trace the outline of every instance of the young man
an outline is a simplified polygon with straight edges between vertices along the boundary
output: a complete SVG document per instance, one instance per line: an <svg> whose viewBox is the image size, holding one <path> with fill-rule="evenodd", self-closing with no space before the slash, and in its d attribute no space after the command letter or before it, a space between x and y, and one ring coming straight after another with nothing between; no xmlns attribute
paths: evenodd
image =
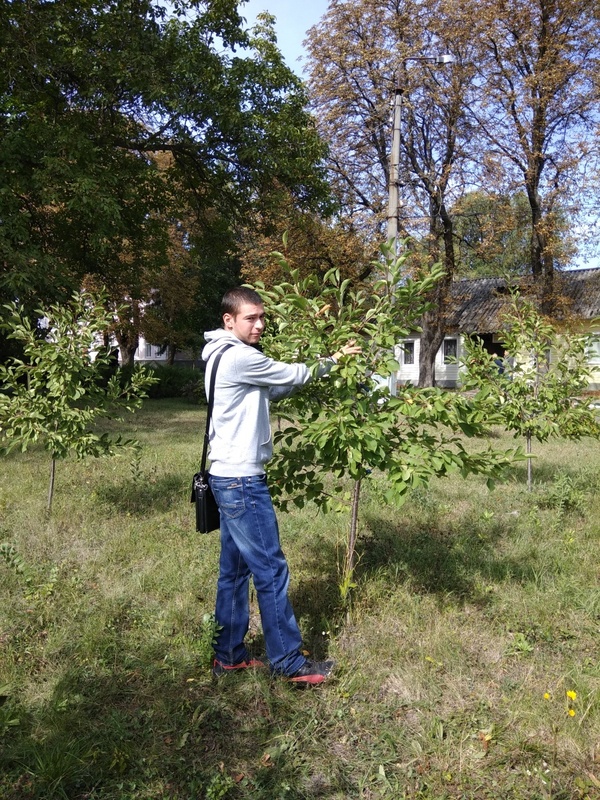
<svg viewBox="0 0 600 800"><path fill-rule="evenodd" d="M263 666L261 662L251 659L243 641L249 626L249 579L252 575L258 601L268 660L272 672L300 685L318 685L328 677L334 665L333 661L317 662L309 660L301 653L301 635L288 596L289 574L287 563L280 546L278 525L266 481L265 465L272 455L269 401L286 397L312 379L307 365L277 362L263 355L257 347L265 326L264 309L260 295L244 286L227 291L222 302L223 328L205 333L206 345L201 356L207 362L206 383L208 388L215 355L227 345L234 345L223 352L217 371L210 434L210 485L220 510L221 550L215 617L220 629L216 642L213 674L219 676L231 671ZM318 376L326 375L341 356L358 354L361 349L350 342L331 358L320 361Z"/></svg>

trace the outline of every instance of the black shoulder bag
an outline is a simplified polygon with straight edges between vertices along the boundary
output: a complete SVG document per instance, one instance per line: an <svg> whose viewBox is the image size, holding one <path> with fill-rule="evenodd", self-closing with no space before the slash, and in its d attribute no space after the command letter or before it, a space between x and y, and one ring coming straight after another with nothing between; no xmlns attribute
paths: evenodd
<svg viewBox="0 0 600 800"><path fill-rule="evenodd" d="M195 503L196 513L196 532L207 533L220 528L220 515L217 503L208 482L208 473L206 469L206 463L209 440L209 431L214 401L214 397L216 374L221 357L226 350L234 345L230 344L223 348L216 356L212 367L208 397L208 407L200 471L195 474L192 479L191 502Z"/></svg>

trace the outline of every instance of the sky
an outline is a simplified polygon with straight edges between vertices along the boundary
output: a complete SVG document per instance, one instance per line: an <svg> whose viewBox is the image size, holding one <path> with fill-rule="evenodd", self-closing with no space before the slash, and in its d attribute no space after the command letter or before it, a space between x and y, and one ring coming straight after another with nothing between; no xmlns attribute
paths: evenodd
<svg viewBox="0 0 600 800"><path fill-rule="evenodd" d="M275 29L277 34L278 46L288 66L303 78L302 59L305 55L302 43L309 28L316 24L326 12L328 5L328 0L248 0L250 1L239 5L239 12L247 21L249 27L253 25L257 14L266 11L276 17Z"/></svg>

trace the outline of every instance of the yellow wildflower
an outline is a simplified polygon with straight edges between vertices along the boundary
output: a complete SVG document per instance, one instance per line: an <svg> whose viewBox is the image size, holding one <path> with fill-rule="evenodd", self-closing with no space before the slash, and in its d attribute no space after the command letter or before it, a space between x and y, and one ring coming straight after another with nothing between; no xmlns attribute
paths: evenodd
<svg viewBox="0 0 600 800"><path fill-rule="evenodd" d="M550 693L546 692L545 691L544 696L543 694L545 700L550 700L551 698L551 697Z"/></svg>
<svg viewBox="0 0 600 800"><path fill-rule="evenodd" d="M572 690L570 690L566 692L566 696L571 700L576 700L577 696L576 692Z"/></svg>
<svg viewBox="0 0 600 800"><path fill-rule="evenodd" d="M569 716L574 717L576 713L574 709L570 708L568 712Z"/></svg>

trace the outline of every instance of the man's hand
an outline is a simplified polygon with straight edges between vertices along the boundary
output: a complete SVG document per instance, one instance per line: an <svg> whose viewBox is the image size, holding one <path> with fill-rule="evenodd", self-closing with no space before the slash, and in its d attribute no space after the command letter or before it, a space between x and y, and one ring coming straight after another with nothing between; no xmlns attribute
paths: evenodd
<svg viewBox="0 0 600 800"><path fill-rule="evenodd" d="M347 345L342 346L339 351L333 354L332 358L337 362L343 356L353 355L357 355L362 352L362 348L356 344L355 340L350 340Z"/></svg>

